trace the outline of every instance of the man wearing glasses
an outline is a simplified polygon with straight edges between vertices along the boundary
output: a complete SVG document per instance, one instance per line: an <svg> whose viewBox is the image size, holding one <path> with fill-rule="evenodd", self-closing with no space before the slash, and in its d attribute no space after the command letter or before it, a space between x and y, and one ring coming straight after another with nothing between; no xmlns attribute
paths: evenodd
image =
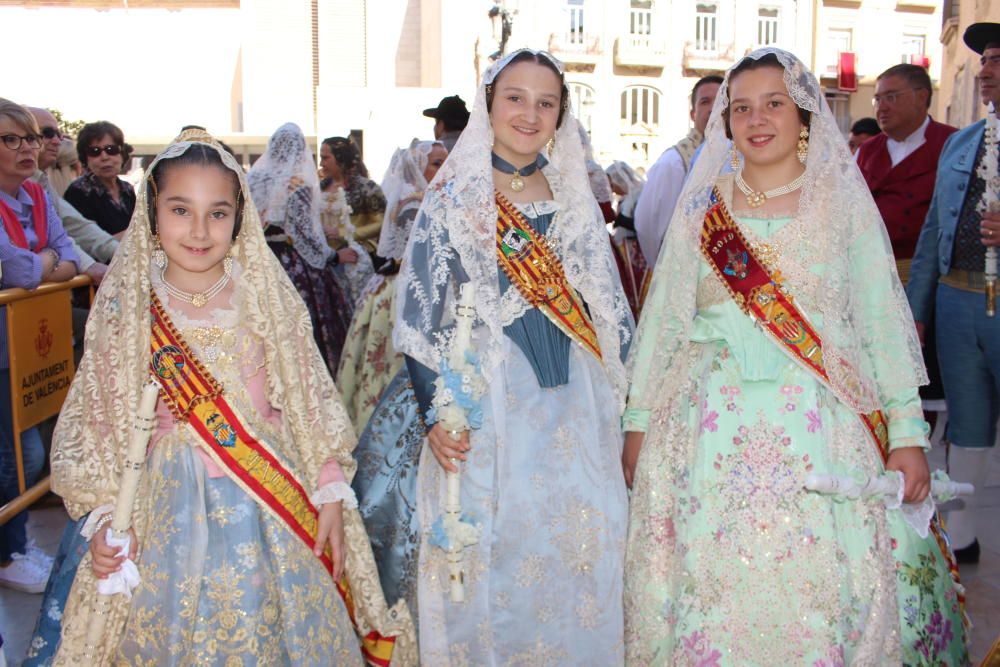
<svg viewBox="0 0 1000 667"><path fill-rule="evenodd" d="M883 133L866 142L858 149L857 161L886 225L902 282L906 284L912 257L931 200L939 156L946 140L957 128L934 121L928 114L932 94L930 77L925 69L916 65L902 64L890 68L878 76L873 103L876 120Z"/></svg>
<svg viewBox="0 0 1000 667"><path fill-rule="evenodd" d="M972 509L980 503L1000 409L1000 317L985 316L984 269L986 247L1000 245L1000 214L980 214L977 208L983 197L985 185L976 168L987 158L983 140L985 123L981 120L949 136L942 151L931 204L915 250L907 294L922 341L930 321L936 321L937 349L948 409L949 474L955 481L974 483L977 494L961 502L953 501L946 506L947 528L959 564L977 562L980 554ZM1000 106L1000 23L974 23L964 32L964 43L981 57L977 76L982 102Z"/></svg>
<svg viewBox="0 0 1000 667"><path fill-rule="evenodd" d="M38 124L42 139L42 147L38 157L38 170L32 180L43 186L63 223L63 227L72 238L80 260L80 271L91 276L95 284L99 284L118 245L119 241L103 230L93 221L86 218L52 189L46 170L56 162L62 137L56 120L50 112L42 108L28 107Z"/></svg>

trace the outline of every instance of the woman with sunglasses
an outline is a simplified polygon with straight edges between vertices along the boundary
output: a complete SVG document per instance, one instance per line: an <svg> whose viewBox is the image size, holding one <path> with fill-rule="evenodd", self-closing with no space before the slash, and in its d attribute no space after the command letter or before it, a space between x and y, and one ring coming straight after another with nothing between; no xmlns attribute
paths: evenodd
<svg viewBox="0 0 1000 667"><path fill-rule="evenodd" d="M27 109L11 101L0 99L0 259L3 271L0 287L33 289L43 282L62 282L74 277L78 271L78 258L55 210L42 187L29 180L37 169L37 161L42 142L35 118ZM42 593L53 561L28 541L26 531L27 513L23 512L0 527L0 586L31 593ZM14 450L8 355L6 308L0 308L0 506L20 495ZM21 433L22 458L27 485L33 484L45 463L45 452L38 430L33 428Z"/></svg>
<svg viewBox="0 0 1000 667"><path fill-rule="evenodd" d="M120 239L130 222L136 199L134 190L130 184L119 177L126 156L124 135L121 129L109 121L99 121L83 126L77 138L77 154L85 169L84 175L74 181L67 189L64 198L86 218L96 221L101 228Z"/></svg>

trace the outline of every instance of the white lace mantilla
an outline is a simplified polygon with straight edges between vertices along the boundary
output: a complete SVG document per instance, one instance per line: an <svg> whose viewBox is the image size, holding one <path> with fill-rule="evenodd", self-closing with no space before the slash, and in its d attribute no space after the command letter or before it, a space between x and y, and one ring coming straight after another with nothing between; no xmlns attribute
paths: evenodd
<svg viewBox="0 0 1000 667"><path fill-rule="evenodd" d="M811 113L805 176L796 217L775 241L782 244L776 266L786 278L789 290L807 312L818 314L825 363L835 394L858 412L866 413L881 407L886 396L927 383L921 350L885 228L868 188L849 152L816 78L790 52L768 47L745 56L751 60L773 55L784 69L784 79L790 96L799 107ZM696 303L701 230L713 187L723 183L723 197L731 207L732 176L720 176L729 160L731 142L726 136L722 113L729 103L729 73L718 92L700 156L690 172L667 232L646 303L650 313L643 318L637 336L645 349L652 340L656 362L634 367L629 407L653 411L673 394L672 387L663 386L678 350L690 337Z"/></svg>
<svg viewBox="0 0 1000 667"><path fill-rule="evenodd" d="M446 358L452 341L453 312L461 282L472 281L476 286L477 315L474 342L487 380L503 360L503 329L531 307L516 289L500 295L495 240L497 215L490 155L494 138L486 108L485 85L492 82L509 59L503 59L488 70L478 91L470 121L453 151L428 188L412 231L397 283L397 315L393 338L395 348L434 370ZM621 285L602 216L589 185L578 123L568 109L557 132L549 164L541 169L559 207L546 235L562 264L568 280L587 304L598 335L606 374L623 405L627 382L620 352L632 337L633 319Z"/></svg>

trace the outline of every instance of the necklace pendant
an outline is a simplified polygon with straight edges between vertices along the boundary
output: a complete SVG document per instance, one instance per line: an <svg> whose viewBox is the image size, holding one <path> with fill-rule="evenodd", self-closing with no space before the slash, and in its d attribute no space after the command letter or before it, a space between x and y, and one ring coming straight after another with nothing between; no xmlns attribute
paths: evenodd
<svg viewBox="0 0 1000 667"><path fill-rule="evenodd" d="M521 177L519 171L515 170L515 171L510 182L511 189L515 192L520 192L524 189L525 185L524 181Z"/></svg>
<svg viewBox="0 0 1000 667"><path fill-rule="evenodd" d="M207 304L208 300L206 294L202 293L197 293L192 295L191 302L194 307L198 308L202 308Z"/></svg>
<svg viewBox="0 0 1000 667"><path fill-rule="evenodd" d="M749 207L756 208L762 206L766 202L767 198L763 192L752 192L746 195Z"/></svg>

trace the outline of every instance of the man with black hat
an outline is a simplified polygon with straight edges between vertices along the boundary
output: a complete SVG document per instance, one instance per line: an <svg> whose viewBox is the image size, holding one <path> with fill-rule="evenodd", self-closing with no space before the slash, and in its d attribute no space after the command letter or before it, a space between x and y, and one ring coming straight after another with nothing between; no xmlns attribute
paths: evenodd
<svg viewBox="0 0 1000 667"><path fill-rule="evenodd" d="M953 480L975 484L976 495L962 502L954 501L945 506L948 531L959 563L977 563L980 551L974 524L974 509L984 489L990 451L996 439L996 426L1000 411L1000 317L985 316L984 276L985 248L1000 245L1000 214L980 214L977 209L986 187L976 168L985 160L984 133L985 121L981 120L951 135L943 146L936 177L934 193L916 248L906 292L922 341L925 324L936 318L937 349L948 409L949 473ZM977 76L983 102L1000 107L1000 23L975 23L964 32L965 45L981 55L981 69Z"/></svg>
<svg viewBox="0 0 1000 667"><path fill-rule="evenodd" d="M434 132L435 139L443 144L450 153L469 120L470 114L464 102L459 96L455 95L442 98L437 107L425 109L422 115L435 119Z"/></svg>

